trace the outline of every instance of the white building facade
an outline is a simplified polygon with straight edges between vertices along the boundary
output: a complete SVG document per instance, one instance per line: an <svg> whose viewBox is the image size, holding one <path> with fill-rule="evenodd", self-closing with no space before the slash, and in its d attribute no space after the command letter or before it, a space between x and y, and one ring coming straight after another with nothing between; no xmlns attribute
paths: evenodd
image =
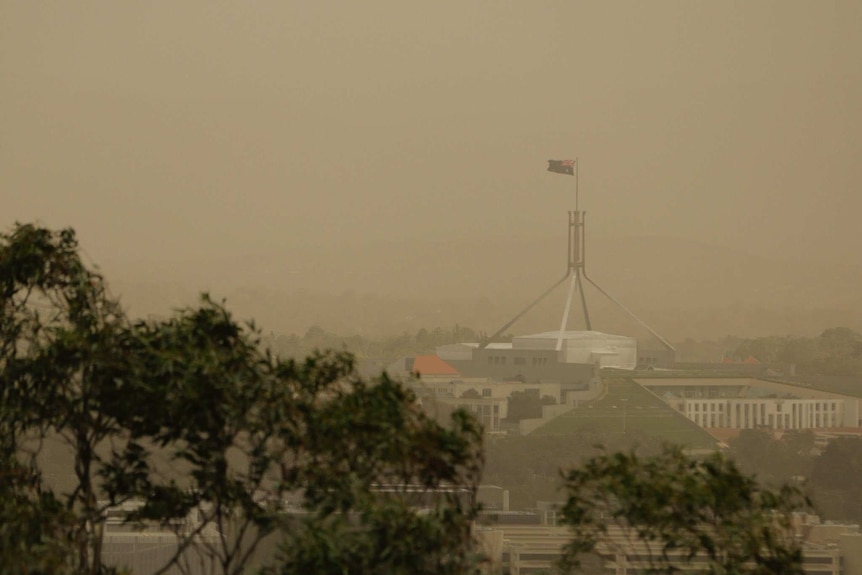
<svg viewBox="0 0 862 575"><path fill-rule="evenodd" d="M845 415L845 400L839 399L735 398L720 398L718 399L683 399L674 401L674 406L689 419L701 427L742 429L763 428L792 430L843 427Z"/></svg>

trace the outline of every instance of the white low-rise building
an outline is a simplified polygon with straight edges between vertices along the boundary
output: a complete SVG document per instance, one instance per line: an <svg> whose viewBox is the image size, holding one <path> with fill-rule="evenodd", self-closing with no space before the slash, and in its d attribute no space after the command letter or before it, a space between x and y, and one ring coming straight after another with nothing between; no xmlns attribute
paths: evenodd
<svg viewBox="0 0 862 575"><path fill-rule="evenodd" d="M859 398L770 380L747 378L681 378L669 379L652 378L637 380L640 384L698 425L705 428L747 429L766 428L777 430L826 429L837 428L857 428L859 424Z"/></svg>
<svg viewBox="0 0 862 575"><path fill-rule="evenodd" d="M807 429L843 427L844 417L844 400L836 399L787 399L781 398L735 399L686 399L675 402L677 407L686 417L702 427L713 428L749 429L759 427L774 429Z"/></svg>

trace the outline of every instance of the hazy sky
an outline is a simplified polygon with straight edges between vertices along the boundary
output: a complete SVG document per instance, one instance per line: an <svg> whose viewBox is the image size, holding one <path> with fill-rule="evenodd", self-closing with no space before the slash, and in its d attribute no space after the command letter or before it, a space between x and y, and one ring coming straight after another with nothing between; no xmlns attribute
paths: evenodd
<svg viewBox="0 0 862 575"><path fill-rule="evenodd" d="M770 255L805 253L803 229L828 258L857 258L862 241L862 138L862 3L857 1L619 2L467 1L261 2L191 1L51 2L0 0L0 223L5 228L18 219L75 227L92 259L106 263L287 253L307 245L369 241L418 242L440 238L537 237L564 232L565 210L573 207L574 178L545 173L546 159L580 157L580 196L593 233L611 235L672 235Z"/></svg>

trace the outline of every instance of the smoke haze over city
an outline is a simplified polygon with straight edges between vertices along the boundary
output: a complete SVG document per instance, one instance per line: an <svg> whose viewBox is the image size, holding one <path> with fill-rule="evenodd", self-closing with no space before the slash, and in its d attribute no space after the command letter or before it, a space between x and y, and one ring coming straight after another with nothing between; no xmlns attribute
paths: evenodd
<svg viewBox="0 0 862 575"><path fill-rule="evenodd" d="M378 0L367 2L0 3L0 196L4 228L20 220L76 229L86 252L135 312L161 312L205 289L239 304L240 311L277 330L300 330L327 317L287 318L297 292L488 302L497 307L470 319L490 330L563 272L565 212L574 208L574 179L545 173L546 159L579 158L579 207L587 212L588 263L613 291L676 337L746 330L742 322L710 330L708 317L689 327L661 319L662 310L745 306L834 311L862 326L862 313L854 297L859 271L862 152L862 6L852 1L727 3L651 2L437 2L420 4ZM818 331L813 320L805 325L775 324L771 331ZM455 322L457 313L444 311L422 321ZM255 290L269 290L266 307L251 305L261 299ZM347 317L337 329L374 329L373 325L351 326ZM394 320L379 329L400 329L408 324Z"/></svg>

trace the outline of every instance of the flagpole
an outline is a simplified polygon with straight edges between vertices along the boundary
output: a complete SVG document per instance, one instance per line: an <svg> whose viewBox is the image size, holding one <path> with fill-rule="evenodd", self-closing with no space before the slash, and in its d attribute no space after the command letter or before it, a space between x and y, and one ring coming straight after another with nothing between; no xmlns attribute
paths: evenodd
<svg viewBox="0 0 862 575"><path fill-rule="evenodd" d="M576 158L575 163L575 167L576 187L575 185L576 191L576 211L579 209L578 204L578 176L579 162L577 156Z"/></svg>

